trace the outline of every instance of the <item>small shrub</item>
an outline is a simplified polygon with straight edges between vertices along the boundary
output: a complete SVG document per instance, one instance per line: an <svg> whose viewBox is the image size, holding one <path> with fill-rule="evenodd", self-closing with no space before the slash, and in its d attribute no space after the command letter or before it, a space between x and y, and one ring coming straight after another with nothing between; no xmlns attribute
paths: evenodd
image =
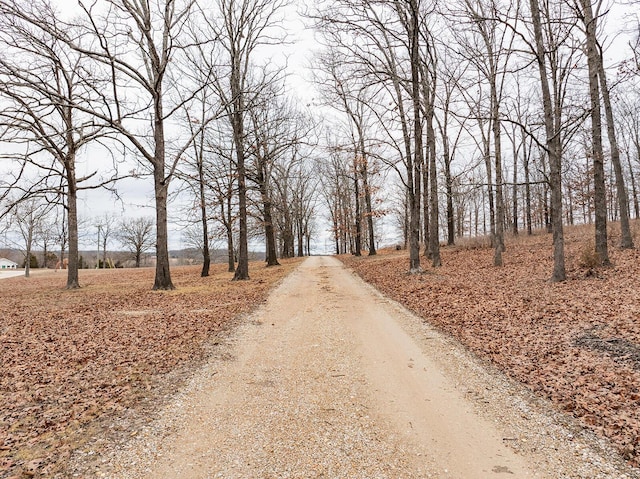
<svg viewBox="0 0 640 479"><path fill-rule="evenodd" d="M594 270L602 265L602 261L599 254L595 251L595 247L593 243L588 243L581 249L579 257L578 264L581 268L589 270Z"/></svg>
<svg viewBox="0 0 640 479"><path fill-rule="evenodd" d="M460 238L456 239L456 247L460 250L474 250L487 249L491 248L491 240L490 236L486 235L485 236L469 237Z"/></svg>

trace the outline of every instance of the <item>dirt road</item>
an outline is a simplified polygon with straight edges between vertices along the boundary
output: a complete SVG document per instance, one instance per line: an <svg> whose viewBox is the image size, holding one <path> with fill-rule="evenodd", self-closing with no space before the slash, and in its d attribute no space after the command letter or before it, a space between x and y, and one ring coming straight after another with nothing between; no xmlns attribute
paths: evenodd
<svg viewBox="0 0 640 479"><path fill-rule="evenodd" d="M426 478L493 478L630 477L590 438L496 372L483 367L453 341L443 337L362 282L333 258L313 257L306 260L271 296L269 302L235 333L227 359L215 359L195 375L191 383L159 420L106 465L101 474L111 477L186 478Z"/></svg>

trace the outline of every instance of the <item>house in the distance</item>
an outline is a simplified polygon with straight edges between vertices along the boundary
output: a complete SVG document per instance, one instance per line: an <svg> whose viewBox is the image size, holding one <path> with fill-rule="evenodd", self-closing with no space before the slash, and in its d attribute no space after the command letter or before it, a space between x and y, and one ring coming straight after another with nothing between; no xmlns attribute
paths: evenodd
<svg viewBox="0 0 640 479"><path fill-rule="evenodd" d="M14 269L18 268L18 264L13 261L10 260L5 258L0 258L0 270L10 269Z"/></svg>

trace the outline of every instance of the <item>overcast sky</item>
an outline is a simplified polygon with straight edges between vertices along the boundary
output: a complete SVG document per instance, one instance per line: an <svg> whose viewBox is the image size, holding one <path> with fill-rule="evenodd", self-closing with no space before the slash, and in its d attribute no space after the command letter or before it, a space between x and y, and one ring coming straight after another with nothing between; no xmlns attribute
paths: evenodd
<svg viewBox="0 0 640 479"><path fill-rule="evenodd" d="M305 28L303 20L299 13L298 2L293 2L291 6L287 7L285 28L289 35L287 44L262 52L263 58L256 59L257 63L267 60L283 65L287 64L287 83L292 94L304 104L310 103L314 95L313 86L306 80L310 77L307 69L315 44L313 30ZM146 216L155 217L153 183L150 177L138 179L130 179L119 182L117 186L119 199L106 190L93 190L80 192L79 211L80 215L88 224L93 225L100 216L111 214L117 217L133 217ZM181 205L176 203L182 200L174 198L168 204L169 220L169 249L178 249L184 247L183 236L183 228L179 225ZM89 233L82 236L80 248L94 248L97 240L97 229L89 225ZM71 5L76 3L63 0L56 0L65 12L73 13ZM173 181L171 191L175 192L180 183ZM90 155L104 155L104 151L89 152ZM89 164L95 161L111 161L94 157ZM324 245L317 245L322 249ZM183 198L182 203L188 199Z"/></svg>

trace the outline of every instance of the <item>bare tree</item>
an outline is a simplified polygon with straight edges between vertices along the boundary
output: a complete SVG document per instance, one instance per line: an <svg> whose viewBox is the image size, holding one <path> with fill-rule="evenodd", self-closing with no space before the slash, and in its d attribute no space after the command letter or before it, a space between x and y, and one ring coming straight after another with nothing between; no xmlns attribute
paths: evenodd
<svg viewBox="0 0 640 479"><path fill-rule="evenodd" d="M621 234L621 248L633 248L633 241L629 221L629 201L620 156L614 120L614 113L610 97L610 90L604 65L602 46L599 42L598 35L598 12L594 17L591 6L591 0L581 0L582 10L582 19L585 25L585 31L587 38L587 53L589 64L590 79L592 74L591 68L596 70L605 117L612 164L614 169L617 198L617 205L620 212ZM600 9L602 2L597 0L595 8ZM598 147L596 142L593 147Z"/></svg>
<svg viewBox="0 0 640 479"><path fill-rule="evenodd" d="M123 247L133 254L136 268L140 267L141 263L142 255L150 250L154 245L154 240L153 236L154 232L154 220L151 218L140 217L132 219L125 219L120 224L116 235Z"/></svg>
<svg viewBox="0 0 640 479"><path fill-rule="evenodd" d="M40 227L40 233L38 236L37 241L38 245L42 247L42 260L41 264L43 268L49 268L51 264L55 267L57 261L52 263L52 259L56 256L52 253L51 248L55 241L56 237L56 227L55 222L57 218L57 211L59 208L54 205L53 206L46 216L44 217Z"/></svg>
<svg viewBox="0 0 640 479"><path fill-rule="evenodd" d="M344 152L338 148L331 148L327 153L327 157L318 162L317 168L320 175L321 195L328 212L328 219L331 225L331 232L334 242L335 254L341 254L346 253L351 242L351 216L353 211L352 204L353 198L352 183L349 179L349 168L344 157Z"/></svg>
<svg viewBox="0 0 640 479"><path fill-rule="evenodd" d="M640 106L637 102L637 92L629 95L625 95L618 97L617 101L618 123L620 130L620 150L626 157L634 209L634 218L640 218L640 206L637 182L634 165L640 162Z"/></svg>
<svg viewBox="0 0 640 479"><path fill-rule="evenodd" d="M250 160L247 177L255 185L259 195L259 212L266 242L266 266L280 265L277 260L276 219L277 209L291 208L291 204L281 204L274 201L276 187L273 183L281 180L276 173L284 171L283 165L295 158L300 144L309 135L309 128L301 114L295 108L292 103L283 97L281 88L276 84L266 89L263 101L255 105L249 113L252 128L247 137L249 145Z"/></svg>
<svg viewBox="0 0 640 479"><path fill-rule="evenodd" d="M100 254L100 250L102 247L102 267L103 269L107 268L107 247L109 240L113 235L116 224L116 219L112 214L106 213L94 223L97 230L98 242L98 259ZM100 268L100 261L98 260L95 268Z"/></svg>
<svg viewBox="0 0 640 479"><path fill-rule="evenodd" d="M317 75L316 82L321 85L321 93L325 98L325 102L346 117L345 130L348 138L342 148L352 156L352 176L355 211L355 244L354 255L360 256L364 237L362 222L366 220L366 233L368 240L368 253L371 257L376 254L374 220L372 176L375 172L373 165L375 158L371 150L372 139L369 132L372 128L372 122L376 115L372 111L374 103L374 94L367 84L359 84L351 79L358 76L348 64L347 57L336 49L331 49L319 59L324 75Z"/></svg>
<svg viewBox="0 0 640 479"><path fill-rule="evenodd" d="M591 130L594 183L595 219L595 249L603 265L609 265L610 261L608 253L607 232L607 210L604 165L604 155L602 141L602 125L600 95L599 68L599 53L596 35L597 23L592 11L591 0L580 0L580 5L582 9L582 19L584 23L586 36L586 52L588 64L589 88L589 94L591 102Z"/></svg>
<svg viewBox="0 0 640 479"><path fill-rule="evenodd" d="M99 69L108 82L102 96L103 104L85 110L125 139L145 167L151 170L154 185L156 220L156 271L153 290L174 290L170 272L168 246L167 201L170 184L180 160L198 133L199 129L181 141L177 140L172 151L168 151L168 124L193 98L201 86L181 83L179 74L176 70L176 57L187 48L181 40L185 25L195 8L195 0L171 0L131 2L127 0L106 0L102 9L102 4L79 2L85 19L78 24L82 34L73 36L57 32L73 49L93 61L93 68ZM147 118L149 123L141 122L139 118ZM207 120L199 126L206 127Z"/></svg>
<svg viewBox="0 0 640 479"><path fill-rule="evenodd" d="M223 50L222 61L226 74L216 83L217 91L231 127L234 146L238 199L239 225L238 261L233 280L249 280L247 206L246 161L248 156L246 134L247 111L251 109L254 99L258 97L262 86L270 84L273 79L278 77L280 71L270 72L263 70L268 78L255 79L251 76L256 73L254 67L254 57L261 46L280 43L284 40L275 31L281 20L281 11L287 0L216 0L214 4L217 11L208 21L208 27L213 31ZM215 15L219 15L219 22Z"/></svg>
<svg viewBox="0 0 640 479"><path fill-rule="evenodd" d="M198 126L206 121L210 113L211 106L208 101L212 92L205 86L197 96L197 101L194 106L198 108L197 112L192 112L188 109L185 110L186 122L189 126L193 139L191 154L186 155L183 166L178 169L177 176L188 184L196 198L194 207L198 210L198 221L200 225L198 229L190 228L190 233L198 231L203 235L198 244L198 248L203 254L203 263L201 271L201 277L209 276L211 257L210 251L209 216L207 193L207 169L211 154L207 147L207 130ZM192 215L186 214L189 222L193 221ZM193 240L192 233L189 237Z"/></svg>
<svg viewBox="0 0 640 479"><path fill-rule="evenodd" d="M551 191L554 255L554 266L551 281L556 282L564 281L566 277L564 254L564 242L562 208L561 153L560 120L563 112L558 111L558 103L552 102L551 90L549 83L549 74L547 66L547 48L544 42L542 22L538 0L530 0L530 12L533 24L534 38L533 50L536 54L536 60L538 67L542 95L546 138L545 148L549 159L550 171L549 182ZM554 62L554 57L550 60Z"/></svg>
<svg viewBox="0 0 640 479"><path fill-rule="evenodd" d="M228 264L228 272L235 272L235 242L234 237L236 232L237 216L237 205L235 198L236 172L231 159L234 153L233 148L224 147L219 140L216 144L211 142L208 146L212 153L214 161L209 164L206 174L207 184L211 188L213 197L212 204L214 211L212 217L220 223L224 230L227 242Z"/></svg>
<svg viewBox="0 0 640 479"><path fill-rule="evenodd" d="M452 139L450 135L451 123L457 119L457 109L453 106L457 104L455 96L459 95L460 81L467 68L464 63L456 61L453 55L447 55L440 64L441 75L443 79L441 86L437 92L441 114L435 117L442 143L442 149L444 168L446 200L447 234L447 244L452 246L455 242L455 229L454 192L454 177L452 171L452 164L455 158L458 144L464 131L465 117L460 121L458 131Z"/></svg>
<svg viewBox="0 0 640 479"><path fill-rule="evenodd" d="M21 192L15 199L20 201L33 195L48 196L50 201L59 201L66 210L66 232L69 248L67 288L78 288L78 224L77 201L79 191L111 185L117 178L116 166L108 176L100 177L98 165L85 176L79 176L76 162L84 147L105 136L105 129L82 110L100 98L104 83L87 64L86 58L70 49L57 33L57 13L47 1L36 0L27 4L13 0L2 0L0 6L0 97L4 100L0 114L0 126L5 140L16 149L3 153L2 157L11 159L19 164L19 170L6 191ZM24 173L35 168L40 176L37 181L22 183ZM77 30L69 26L68 34L73 35Z"/></svg>
<svg viewBox="0 0 640 479"><path fill-rule="evenodd" d="M46 216L51 209L51 205L46 202L43 198L33 197L17 202L12 202L12 206L8 219L8 230L17 233L19 240L14 243L19 249L23 251L25 264L25 277L29 277L31 264L32 253L32 249L37 240L43 225Z"/></svg>
<svg viewBox="0 0 640 479"><path fill-rule="evenodd" d="M470 38L462 38L468 30L462 30L459 37L466 49L465 57L472 63L488 86L489 92L488 118L492 135L495 178L495 243L494 265L502 266L502 253L505 249L504 240L504 229L505 207L503 189L502 118L503 93L507 76L514 37L512 29L503 24L500 18L501 14L516 24L518 16L519 2L500 3L496 0L473 2L464 0L464 10L469 19Z"/></svg>
<svg viewBox="0 0 640 479"><path fill-rule="evenodd" d="M217 245L219 241L212 233L207 236L207 243L204 243L204 235L202 231L202 223L198 221L194 221L187 226L183 232L182 237L185 245L198 251L201 253L206 249L210 254Z"/></svg>
<svg viewBox="0 0 640 479"><path fill-rule="evenodd" d="M345 51L344 58L358 67L354 75L380 87L380 95L387 101L380 102L379 107L372 110L379 120L379 127L387 138L385 142L393 153L391 159L380 156L386 165L396 171L407 192L409 208L409 271L420 272L420 241L422 174L424 159L422 136L424 129L421 121L416 122L416 116L421 120L421 65L420 46L422 38L418 29L421 25L421 13L417 2L373 2L366 0L355 2L342 0L323 4L321 10L312 15L327 38L323 41L329 45L339 45ZM413 53L415 71L411 70L411 53Z"/></svg>

